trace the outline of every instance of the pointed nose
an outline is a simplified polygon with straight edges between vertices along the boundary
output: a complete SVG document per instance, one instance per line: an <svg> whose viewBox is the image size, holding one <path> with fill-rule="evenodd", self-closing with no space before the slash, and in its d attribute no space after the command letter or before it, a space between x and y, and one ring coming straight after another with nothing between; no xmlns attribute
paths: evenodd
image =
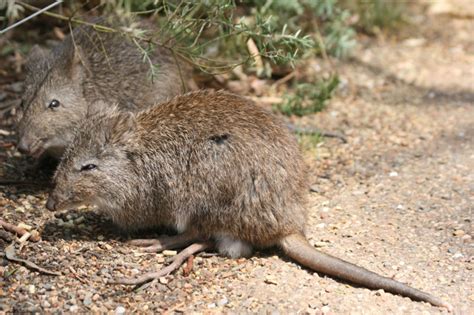
<svg viewBox="0 0 474 315"><path fill-rule="evenodd" d="M29 145L25 140L26 139L22 138L17 146L18 151L24 154L28 154L30 150Z"/></svg>
<svg viewBox="0 0 474 315"><path fill-rule="evenodd" d="M46 204L46 208L51 211L55 211L56 209L57 202L56 201L52 195L50 195L48 199Z"/></svg>

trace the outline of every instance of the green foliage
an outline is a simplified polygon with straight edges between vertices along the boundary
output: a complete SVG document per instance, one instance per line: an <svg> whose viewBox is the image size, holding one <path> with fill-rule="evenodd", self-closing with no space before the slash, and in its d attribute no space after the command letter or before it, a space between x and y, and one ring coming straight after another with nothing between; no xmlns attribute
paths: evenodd
<svg viewBox="0 0 474 315"><path fill-rule="evenodd" d="M341 11L332 21L325 26L324 44L329 53L335 56L335 57L342 58L347 56L355 45L355 31L351 28L347 26L347 21L350 17L349 11Z"/></svg>
<svg viewBox="0 0 474 315"><path fill-rule="evenodd" d="M301 0L297 1L275 0L256 0L255 2L260 9L258 10L260 14L266 14L271 16L275 24L281 27L286 27L291 31L301 30L309 36L313 41L313 50L307 51L313 53L322 53L327 52L339 58L347 56L355 44L355 32L348 24L350 13L346 10L341 9L336 0Z"/></svg>
<svg viewBox="0 0 474 315"><path fill-rule="evenodd" d="M339 80L337 76L333 76L326 80L321 80L314 83L303 83L297 84L294 90L294 93L287 96L283 103L274 106L274 109L284 114L289 116L291 115L302 116L322 111L325 107L326 103L331 97L333 93L339 84Z"/></svg>
<svg viewBox="0 0 474 315"><path fill-rule="evenodd" d="M242 64L246 72L255 72L260 76L270 77L275 65L285 65L294 67L297 62L304 58L320 55L325 58L330 55L340 58L348 55L355 44L355 32L351 25L358 15L358 27L370 29L392 26L401 19L403 5L396 1L382 0L296 0L292 1L284 0L204 0L200 1L184 0L102 0L94 7L88 7L88 3L69 0L65 2L65 7L75 16L71 18L50 12L43 13L79 24L91 24L78 16L91 8L103 15L112 15L119 18L119 26L97 28L98 30L119 32L131 38L143 55L143 61L150 65L150 72L152 79L157 69L150 57L150 52L154 45L161 45L170 49L176 57L180 57L204 72L215 74L228 71ZM314 83L295 82L294 94L288 95L283 103L275 108L285 114L301 116L322 110L338 84L338 76L333 76L328 79ZM24 5L8 0L0 0L0 5L10 18L15 19ZM143 16L149 17L156 27L153 32L149 26L134 22Z"/></svg>
<svg viewBox="0 0 474 315"><path fill-rule="evenodd" d="M369 1L363 0L343 0L340 4L358 16L358 20L355 26L359 30L369 34L375 34L383 30L393 30L400 26L403 22L406 9L406 5L403 1L383 0L373 0Z"/></svg>
<svg viewBox="0 0 474 315"><path fill-rule="evenodd" d="M0 48L0 56L6 56L12 54L16 51L19 51L24 54L27 54L30 50L32 46L28 43L22 43L8 44L7 42L7 44L1 47Z"/></svg>
<svg viewBox="0 0 474 315"><path fill-rule="evenodd" d="M205 72L212 73L226 72L239 65L245 65L247 71L255 71L260 76L271 76L273 65L288 65L294 67L297 62L307 56L330 53L340 57L345 56L354 44L354 33L347 23L348 13L338 7L336 0L299 0L295 1L277 0L249 0L245 1L225 0L205 0L201 1L181 0L102 0L93 9L105 15L119 16L121 26L115 30L130 36L144 55L144 61L151 64L148 54L150 45L162 45L168 48L176 55L188 61ZM69 0L64 4L75 17L71 20L76 23L88 23L80 19L80 14L87 10L87 4ZM153 16L158 31L145 31L150 28L132 21L141 15ZM51 11L43 14L54 15ZM69 17L63 16L64 21Z"/></svg>
<svg viewBox="0 0 474 315"><path fill-rule="evenodd" d="M305 134L296 132L296 134L297 140L300 146L306 151L311 149L315 149L324 139L319 133L309 134Z"/></svg>
<svg viewBox="0 0 474 315"><path fill-rule="evenodd" d="M0 20L1 22L6 21L12 19L16 19L21 15L19 14L23 11L23 7L19 5L13 0L0 0Z"/></svg>
<svg viewBox="0 0 474 315"><path fill-rule="evenodd" d="M159 34L151 34L155 41L168 46L178 55L186 59L205 72L219 73L227 71L238 65L246 65L260 74L271 76L271 66L275 64L287 64L292 66L303 57L327 52L339 57L346 56L355 43L353 30L347 25L348 12L338 8L336 0L300 0L296 1L276 0L255 0L251 1L215 0L196 1L182 0L178 1L158 0L111 0L102 2L104 11L129 18L144 14L157 16ZM141 30L135 25L126 29L133 34ZM252 51L247 46L251 40L256 46L257 51ZM258 64L256 53L263 61L264 65Z"/></svg>
<svg viewBox="0 0 474 315"><path fill-rule="evenodd" d="M292 64L298 59L299 53L313 47L313 42L309 36L302 36L300 30L290 32L286 27L280 27L272 22L270 17L259 14L250 16L234 14L239 8L233 0L179 1L150 1L117 0L103 2L103 10L120 17L124 21L129 21L141 14L155 15L158 32L146 32L136 23L128 23L128 27L121 27L122 31L133 37L170 48L177 55L188 61L205 72L218 73L228 71L239 65L251 65L262 58L273 64ZM246 47L250 40L257 48L253 50ZM147 49L139 48L145 53Z"/></svg>

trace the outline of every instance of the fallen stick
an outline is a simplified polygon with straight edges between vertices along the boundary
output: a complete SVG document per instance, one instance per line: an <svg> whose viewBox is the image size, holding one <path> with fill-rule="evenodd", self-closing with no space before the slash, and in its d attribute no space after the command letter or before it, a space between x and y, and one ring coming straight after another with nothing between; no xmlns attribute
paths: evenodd
<svg viewBox="0 0 474 315"><path fill-rule="evenodd" d="M199 252L213 247L214 244L211 242L204 242L200 243L195 243L189 246L173 257L175 258L171 264L156 272L150 272L136 278L121 278L107 282L110 284L138 285L165 276L166 276L176 270L192 255Z"/></svg>
<svg viewBox="0 0 474 315"><path fill-rule="evenodd" d="M318 128L310 127L302 127L296 126L292 124L288 124L289 129L293 132L298 134L309 135L314 135L318 134L323 137L336 138L337 138L343 142L343 143L347 143L347 140L345 136L339 133L322 130Z"/></svg>
<svg viewBox="0 0 474 315"><path fill-rule="evenodd" d="M82 283L88 285L90 285L90 282L89 281L84 279L80 276L77 273L72 266L69 266L69 269L71 273L70 273L71 275Z"/></svg>
<svg viewBox="0 0 474 315"><path fill-rule="evenodd" d="M0 145L0 147L5 148L10 148L16 145L14 144L16 143L10 142L1 142Z"/></svg>
<svg viewBox="0 0 474 315"><path fill-rule="evenodd" d="M188 257L186 265L183 269L183 276L188 277L191 272L193 268L194 255L192 255Z"/></svg>
<svg viewBox="0 0 474 315"><path fill-rule="evenodd" d="M27 233L29 233L28 231L22 228L6 222L2 220L0 220L0 226L4 228L6 230L17 234L21 237ZM39 234L33 234L33 232L29 238L30 241L37 242L41 239L40 238Z"/></svg>
<svg viewBox="0 0 474 315"><path fill-rule="evenodd" d="M16 254L15 249L13 244L10 244L5 250L5 255L8 260L15 262L20 263L31 269L45 274L59 276L61 275L61 273L48 270L39 266L32 262L27 260L16 257Z"/></svg>

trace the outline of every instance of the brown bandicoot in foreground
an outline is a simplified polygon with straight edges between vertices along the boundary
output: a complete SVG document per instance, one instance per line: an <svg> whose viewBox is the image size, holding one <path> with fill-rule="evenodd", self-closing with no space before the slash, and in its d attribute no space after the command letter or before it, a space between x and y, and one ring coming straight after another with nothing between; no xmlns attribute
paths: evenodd
<svg viewBox="0 0 474 315"><path fill-rule="evenodd" d="M56 186L47 203L47 209L58 210L84 204L94 204L120 227L131 231L164 225L175 228L180 235L160 240L137 241L136 244L149 245L152 251L194 243L183 251L184 256L215 245L220 253L234 258L251 255L252 247L262 248L280 246L287 255L302 265L319 272L373 289L379 289L451 309L450 305L431 295L319 251L309 244L304 235L306 219L307 171L295 140L284 124L273 115L247 99L225 92L199 91L177 97L167 102L135 114L115 111L97 114L84 122L62 159L55 176ZM116 282L135 284L164 274L159 272L141 278Z"/></svg>

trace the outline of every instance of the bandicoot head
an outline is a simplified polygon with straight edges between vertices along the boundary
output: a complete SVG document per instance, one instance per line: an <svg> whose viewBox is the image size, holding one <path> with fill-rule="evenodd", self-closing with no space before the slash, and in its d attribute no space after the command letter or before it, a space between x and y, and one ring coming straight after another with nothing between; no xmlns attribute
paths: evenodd
<svg viewBox="0 0 474 315"><path fill-rule="evenodd" d="M124 188L123 184L131 174L129 167L130 161L122 144L128 141L129 131L133 130L135 123L133 114L126 112L119 112L111 108L112 114L99 113L87 118L87 121L82 124L64 155L54 177L55 187L48 200L46 206L50 210L62 210L86 204L98 206L118 202L118 195Z"/></svg>
<svg viewBox="0 0 474 315"><path fill-rule="evenodd" d="M22 152L30 154L37 159L46 152L53 157L59 158L64 151L66 144L70 142L76 125L83 119L87 111L87 104L83 94L82 82L86 71L84 66L86 61L79 49L70 44L71 49L56 49L49 53L39 48L32 49L26 65L27 73L26 88L22 100L22 117L18 125L19 141L18 149Z"/></svg>

